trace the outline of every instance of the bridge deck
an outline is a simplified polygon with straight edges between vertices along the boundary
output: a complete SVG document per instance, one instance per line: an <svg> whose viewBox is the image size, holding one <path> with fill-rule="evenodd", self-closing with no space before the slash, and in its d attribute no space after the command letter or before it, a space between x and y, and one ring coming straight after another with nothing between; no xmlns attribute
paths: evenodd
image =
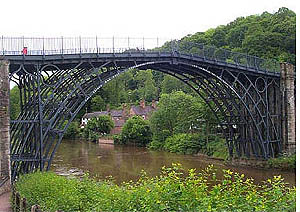
<svg viewBox="0 0 300 212"><path fill-rule="evenodd" d="M135 52L129 52L117 53L93 53L71 54L64 54L42 55L5 55L3 58L10 61L10 72L12 73L18 69L19 69L20 65L24 65L26 66L39 64L41 65L50 63L59 66L57 67L62 67L66 65L81 62L104 62L108 61L121 62L137 62L166 61L174 63L177 61L184 61L193 62L196 64L203 64L210 67L215 66L227 68L232 69L239 71L244 71L251 74L260 75L265 75L273 77L280 77L280 72L263 69L253 65L237 63L231 61L221 60L217 58L209 58L201 56L196 55L177 52L143 51Z"/></svg>

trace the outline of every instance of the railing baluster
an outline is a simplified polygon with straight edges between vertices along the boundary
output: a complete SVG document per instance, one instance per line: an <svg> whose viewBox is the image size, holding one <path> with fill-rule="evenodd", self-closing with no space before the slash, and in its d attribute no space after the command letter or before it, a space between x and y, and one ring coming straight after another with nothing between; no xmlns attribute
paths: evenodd
<svg viewBox="0 0 300 212"><path fill-rule="evenodd" d="M112 39L113 49L113 54L115 54L115 42L114 35Z"/></svg>
<svg viewBox="0 0 300 212"><path fill-rule="evenodd" d="M61 38L61 53L63 56L64 52L64 48L63 35Z"/></svg>

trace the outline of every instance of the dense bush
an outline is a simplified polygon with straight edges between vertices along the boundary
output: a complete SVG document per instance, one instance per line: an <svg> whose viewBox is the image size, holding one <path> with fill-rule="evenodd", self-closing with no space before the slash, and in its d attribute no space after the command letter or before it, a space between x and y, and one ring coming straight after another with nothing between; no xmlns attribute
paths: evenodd
<svg viewBox="0 0 300 212"><path fill-rule="evenodd" d="M80 130L79 123L75 121L71 122L70 124L66 130L66 132L64 134L63 138L68 139L74 139L78 137L79 137L80 133Z"/></svg>
<svg viewBox="0 0 300 212"><path fill-rule="evenodd" d="M142 117L138 116L133 116L127 120L122 129L120 136L116 137L115 138L116 143L125 144L136 144L142 146L144 146L150 142L152 138L152 134L150 128L150 124L148 120L144 120Z"/></svg>
<svg viewBox="0 0 300 212"><path fill-rule="evenodd" d="M110 116L108 116L104 115L106 116L101 116L92 118L88 121L87 125L84 127L83 134L84 137L89 140L96 141L98 140L100 135L104 135L109 134L111 130L114 126L114 122L111 120Z"/></svg>
<svg viewBox="0 0 300 212"><path fill-rule="evenodd" d="M180 165L173 165L173 168L163 168L160 175L152 178L148 177L146 173L142 172L142 175L138 181L125 183L119 186L109 181L97 182L89 178L85 178L81 181L77 179L69 179L50 173L35 173L22 176L16 184L16 188L22 196L26 198L30 206L34 204L39 204L43 211L53 211L57 210L70 211L182 211L273 211L295 211L296 203L296 189L287 187L282 178L278 176L261 183L261 185L254 184L252 179L245 179L243 174L234 173L229 170L224 170L224 174L222 178L217 178L215 172L211 166L198 173L193 169L186 172L182 169Z"/></svg>
<svg viewBox="0 0 300 212"><path fill-rule="evenodd" d="M173 136L168 137L165 142L164 147L164 149L170 152L188 154L194 154L199 152L203 145L205 145L203 141L198 134L187 134L183 133L181 134L177 134Z"/></svg>
<svg viewBox="0 0 300 212"><path fill-rule="evenodd" d="M218 158L227 159L229 155L228 153L228 149L225 143L225 140L215 135L203 136L199 134L190 134L182 133L180 134L176 134L167 138L164 143L158 142L152 141L150 147L150 148L155 149L162 149L171 152L175 153L190 154L194 154L199 152L205 154L209 156L217 157Z"/></svg>
<svg viewBox="0 0 300 212"><path fill-rule="evenodd" d="M212 130L213 126L210 122L216 123L215 117L216 118L205 102L199 97L195 97L185 93L181 91L177 91L170 94L162 94L159 101L158 108L152 115L150 118L151 129L153 134L153 140L155 143L150 145L151 149L161 148L168 137L183 133L196 133L200 132L204 133L210 133L207 129L208 124ZM160 141L162 144L158 145ZM212 107L214 105L209 105Z"/></svg>

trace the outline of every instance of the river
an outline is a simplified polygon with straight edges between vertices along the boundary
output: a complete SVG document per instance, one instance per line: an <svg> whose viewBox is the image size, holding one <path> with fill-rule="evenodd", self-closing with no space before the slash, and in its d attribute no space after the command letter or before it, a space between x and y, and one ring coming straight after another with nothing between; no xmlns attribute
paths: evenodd
<svg viewBox="0 0 300 212"><path fill-rule="evenodd" d="M221 174L223 169L230 169L236 172L242 173L249 178L253 178L255 182L260 182L274 176L281 175L289 185L295 185L296 177L296 173L294 172L273 170L265 170L256 168L242 167L237 167L225 166L222 161L209 159L206 157L187 155L181 155L172 153L157 151L151 151L146 148L141 147L123 146L108 144L96 144L91 142L75 140L76 141L63 140L56 153L52 164L51 169L61 175L72 176L80 176L88 172L92 176L98 179L106 179L108 175L113 177L117 183L125 182L138 179L141 170L145 170L150 176L158 175L162 166L170 166L174 163L180 163L186 169L196 168L197 170L201 170L211 164L217 169L217 173Z"/></svg>

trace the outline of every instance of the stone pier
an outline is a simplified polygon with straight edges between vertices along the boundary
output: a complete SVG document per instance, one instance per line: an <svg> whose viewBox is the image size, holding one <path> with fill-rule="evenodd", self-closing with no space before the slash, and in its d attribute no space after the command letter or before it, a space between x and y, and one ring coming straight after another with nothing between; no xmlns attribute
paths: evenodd
<svg viewBox="0 0 300 212"><path fill-rule="evenodd" d="M285 63L281 63L281 80L282 102L282 137L284 152L291 154L295 153L296 149L296 109L295 100L296 96L295 85L295 77L294 66L290 64Z"/></svg>
<svg viewBox="0 0 300 212"><path fill-rule="evenodd" d="M0 195L10 189L10 184L10 135L9 131L10 125L9 98L9 93L10 91L8 73L9 75L9 62L0 59Z"/></svg>

